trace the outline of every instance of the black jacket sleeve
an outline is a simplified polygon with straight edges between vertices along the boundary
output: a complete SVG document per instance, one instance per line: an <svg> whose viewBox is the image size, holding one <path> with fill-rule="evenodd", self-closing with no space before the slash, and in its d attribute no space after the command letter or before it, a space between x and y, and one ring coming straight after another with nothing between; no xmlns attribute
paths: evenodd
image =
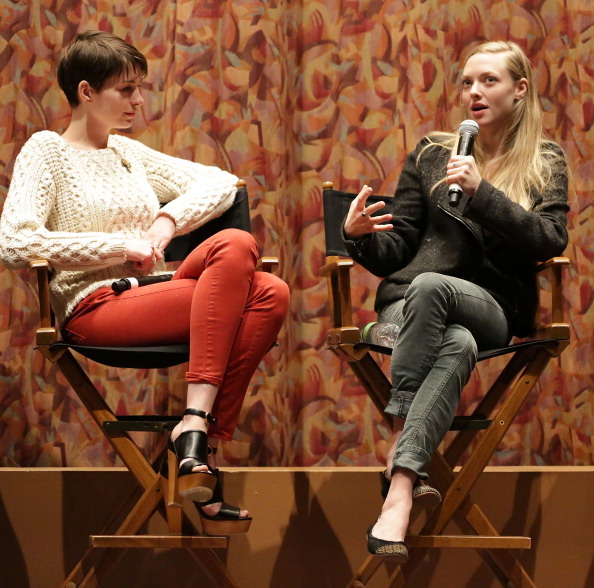
<svg viewBox="0 0 594 588"><path fill-rule="evenodd" d="M388 276L406 265L416 254L426 227L428 203L425 196L423 175L417 164L419 153L428 142L424 140L418 144L416 149L408 155L401 173L396 191L389 206L392 217L393 230L373 233L356 240L345 239L346 248L355 261L377 276L382 277Z"/></svg>
<svg viewBox="0 0 594 588"><path fill-rule="evenodd" d="M482 180L474 197L469 199L463 214L467 218L478 223L498 236L504 246L512 246L523 258L535 261L542 261L561 254L567 245L568 239L566 224L569 207L567 203L568 182L564 156L560 147L552 145L559 158L557 168L549 185L542 192L532 191L533 205L528 211L508 198L502 191L498 190L486 181Z"/></svg>

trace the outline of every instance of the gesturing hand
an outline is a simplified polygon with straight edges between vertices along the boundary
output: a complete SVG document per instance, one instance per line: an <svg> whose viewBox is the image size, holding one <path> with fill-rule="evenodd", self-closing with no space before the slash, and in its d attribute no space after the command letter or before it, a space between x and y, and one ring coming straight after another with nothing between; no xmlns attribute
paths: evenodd
<svg viewBox="0 0 594 588"><path fill-rule="evenodd" d="M385 206L385 202L381 201L366 206L367 200L372 193L372 189L365 184L361 191L352 202L346 218L344 228L345 234L348 238L355 239L369 233L387 231L393 228L393 224L382 224L387 223L392 220L392 214L386 214L374 217L371 215Z"/></svg>

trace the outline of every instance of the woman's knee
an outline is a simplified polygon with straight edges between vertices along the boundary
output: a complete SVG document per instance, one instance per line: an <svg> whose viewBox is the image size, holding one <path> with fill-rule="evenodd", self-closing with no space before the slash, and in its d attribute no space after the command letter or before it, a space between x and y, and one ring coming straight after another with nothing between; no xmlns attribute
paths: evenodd
<svg viewBox="0 0 594 588"><path fill-rule="evenodd" d="M425 296L430 295L443 290L445 283L445 277L441 274L433 272L426 272L421 274L420 274L413 279L408 289L405 297L409 299L412 295L419 294Z"/></svg>
<svg viewBox="0 0 594 588"><path fill-rule="evenodd" d="M251 254L257 259L258 255L258 247L252 234L244 230L232 228L228 228L218 232L217 235L220 241L227 243L235 252Z"/></svg>
<svg viewBox="0 0 594 588"><path fill-rule="evenodd" d="M447 311L450 299L447 286L444 280L444 276L440 274L432 272L426 272L414 278L407 290L404 298L403 315L405 318L409 318L413 315L418 316L425 316L428 311L434 312L438 311L447 315Z"/></svg>
<svg viewBox="0 0 594 588"><path fill-rule="evenodd" d="M256 272L254 279L254 285L259 292L261 297L270 301L276 312L284 316L287 312L290 300L290 291L288 286L283 280L268 272Z"/></svg>
<svg viewBox="0 0 594 588"><path fill-rule="evenodd" d="M466 328L458 324L449 324L444 335L443 345L449 347L450 352L465 358L469 365L474 366L476 363L478 355L478 347L475 339L471 332Z"/></svg>
<svg viewBox="0 0 594 588"><path fill-rule="evenodd" d="M187 265L190 269L195 261L204 268L216 263L221 263L232 268L243 268L250 272L254 271L258 258L258 249L253 235L245 230L231 228L219 231L198 245L191 253L182 266ZM184 272L180 272L180 276L185 276ZM191 276L192 270L188 269Z"/></svg>

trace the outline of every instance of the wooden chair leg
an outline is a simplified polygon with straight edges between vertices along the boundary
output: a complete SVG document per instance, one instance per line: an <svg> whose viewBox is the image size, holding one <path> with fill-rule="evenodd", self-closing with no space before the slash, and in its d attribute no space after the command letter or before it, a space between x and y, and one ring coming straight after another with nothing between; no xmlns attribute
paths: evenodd
<svg viewBox="0 0 594 588"><path fill-rule="evenodd" d="M500 536L481 509L471 499L470 492L523 404L552 357L543 347L516 354L503 371L477 410L484 414L490 414L510 385L512 389L473 453L457 475L452 471L456 461L465 451L475 434L462 432L452 441L454 449L446 449L446 458L437 452L429 466L431 480L442 493L443 501L421 531L420 537L441 535L447 525L454 517L463 519L478 536L499 538ZM485 562L502 584L512 581L515 586L533 587L534 583L513 553L508 549L482 549L478 551ZM389 588L405 586L412 577L427 552L427 548L412 548L410 558L406 565L398 566L390 577ZM381 565L380 559L370 556L351 580L349 587L364 586ZM369 373L373 374L373 368L359 365L359 361L351 364L357 376L371 387ZM376 406L382 407L380 394L374 393L372 397ZM476 537L469 536L470 547Z"/></svg>
<svg viewBox="0 0 594 588"><path fill-rule="evenodd" d="M534 583L513 552L508 549L479 549L478 551L482 558L504 587L511 581L515 586L534 587ZM454 515L458 522L468 524L473 531L480 536L499 538L499 534L481 508L468 496ZM414 548L409 551L410 557L406 565L397 567L389 578L388 588L394 588L406 585L410 582L427 553L427 548ZM453 488L456 481L455 475L441 454L436 453L430 465L430 471L431 479L436 481L435 485L441 488ZM426 526L421 532L420 538L431 533ZM469 543L473 540L474 536L468 536Z"/></svg>
<svg viewBox="0 0 594 588"><path fill-rule="evenodd" d="M432 461L432 478L440 488L447 488L441 504L422 530L420 535L439 535L458 512L464 510L468 513L473 511L474 517L467 520L478 534L499 536L483 513L471 500L469 494L511 424L513 419L531 391L551 358L544 349L539 349L532 360L516 383L490 426L466 463L456 476L443 456L436 454ZM509 551L489 550L489 557L496 565L505 579L523 586L534 586L533 582L516 557ZM394 588L405 585L406 580L411 577L425 555L426 550L414 550L407 564L396 569L390 580L390 588Z"/></svg>
<svg viewBox="0 0 594 588"><path fill-rule="evenodd" d="M360 588L365 587L367 582L369 581L384 562L380 557L369 555L357 571L345 588Z"/></svg>
<svg viewBox="0 0 594 588"><path fill-rule="evenodd" d="M428 524L424 532L435 533L441 533L454 514L468 495L512 423L514 418L533 388L551 358L546 351L539 349L535 357L511 391L501 408L497 413L491 425L483 434L481 441L455 478L455 488L449 489L434 517Z"/></svg>
<svg viewBox="0 0 594 588"><path fill-rule="evenodd" d="M168 495L170 492L170 487L171 485L168 480L161 476L161 491L164 498L164 503L165 519L167 520L169 535L182 535L183 517L183 510L182 506L171 502Z"/></svg>
<svg viewBox="0 0 594 588"><path fill-rule="evenodd" d="M68 349L55 361L81 401L91 415L99 428L103 430L103 423L107 421L117 422L117 418ZM120 431L106 435L117 454L144 489L151 487L154 480L155 472L140 450L127 433Z"/></svg>
<svg viewBox="0 0 594 588"><path fill-rule="evenodd" d="M382 414L390 398L391 383L369 352L360 359L349 363L353 371L367 392L380 414Z"/></svg>
<svg viewBox="0 0 594 588"><path fill-rule="evenodd" d="M226 548L229 541L224 537L181 537L183 524L183 510L176 491L177 467L172 469L168 476L171 483L157 473L128 434L124 431L113 431L105 434L115 451L135 478L144 492L113 535L99 535L91 537L91 546L65 580L64 588L92 587L104 585L104 580L126 551L125 547L184 547L219 587L232 588L237 586L227 569L211 548L215 547ZM70 351L66 350L57 357L49 358L57 364L100 429L104 431L104 422L117 422L116 416L98 392ZM166 517L170 535L161 537L136 535L162 502L165 506Z"/></svg>
<svg viewBox="0 0 594 588"><path fill-rule="evenodd" d="M126 550L122 549L105 549L89 548L83 557L66 579L61 588L100 588L102 585L102 578L105 578L120 560Z"/></svg>
<svg viewBox="0 0 594 588"><path fill-rule="evenodd" d="M492 414L500 403L503 396L508 390L510 390L520 375L534 359L537 349L535 348L528 348L516 352L500 373L490 388L480 401L473 413L475 415L482 415L484 418ZM479 431L467 430L469 431L460 431L447 447L444 454L448 463L453 467L457 464Z"/></svg>

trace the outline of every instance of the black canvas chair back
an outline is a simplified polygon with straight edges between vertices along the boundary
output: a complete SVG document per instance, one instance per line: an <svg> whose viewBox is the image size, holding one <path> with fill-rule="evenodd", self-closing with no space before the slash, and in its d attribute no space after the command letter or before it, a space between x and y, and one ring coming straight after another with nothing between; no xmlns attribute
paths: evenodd
<svg viewBox="0 0 594 588"><path fill-rule="evenodd" d="M165 251L165 261L179 261L185 259L190 252L198 245L221 230L231 228L241 229L251 233L251 224L249 202L246 186L244 181L239 181L236 194L233 205L219 217L212 220L204 225L185 235L175 237L170 243Z"/></svg>
<svg viewBox="0 0 594 588"><path fill-rule="evenodd" d="M349 255L344 244L344 241L341 235L342 225L350 207L351 203L356 196L356 194L341 192L328 187L323 192L324 225L325 235L325 246L326 256L337 256L348 257ZM388 204L373 215L378 216L389 212L389 204L391 197L388 198L376 195L371 195L366 202L369 204L383 201Z"/></svg>
<svg viewBox="0 0 594 588"><path fill-rule="evenodd" d="M535 321L534 336L502 348L484 351L479 354L479 361L505 355L511 357L471 414L456 416L450 429L458 432L444 450L436 452L428 468L431 484L437 487L443 498L441 504L432 514L418 535L406 537L406 545L412 548L409 562L390 571L389 586L404 586L410 581L414 587L414 574L428 549L444 547L471 547L477 549L485 562L500 580L519 586L535 586L533 581L510 549L530 547L530 537L506 537L499 535L480 507L471 499L471 490L550 360L558 355L569 345L570 329L563 316L562 269L570 263L567 258L554 258L536 267L535 275L546 270L550 273L548 298L551 302L547 320L542 320L540 312ZM390 355L393 349L363 341L361 336L363 325L354 325L350 271L354 264L344 247L341 231L343 222L355 194L336 191L330 181L323 184L323 197L326 257L320 274L327 279L331 325L328 334L328 349L349 365L377 408L382 414L390 396L391 383L372 352ZM382 558L369 556L348 585L352 588L364 586L383 563ZM473 533L466 535L444 535L444 529L452 519L462 523L461 528L470 528ZM390 197L373 195L369 200L390 202ZM458 472L453 470L466 454L466 460ZM474 443L471 454L467 456L470 443Z"/></svg>

